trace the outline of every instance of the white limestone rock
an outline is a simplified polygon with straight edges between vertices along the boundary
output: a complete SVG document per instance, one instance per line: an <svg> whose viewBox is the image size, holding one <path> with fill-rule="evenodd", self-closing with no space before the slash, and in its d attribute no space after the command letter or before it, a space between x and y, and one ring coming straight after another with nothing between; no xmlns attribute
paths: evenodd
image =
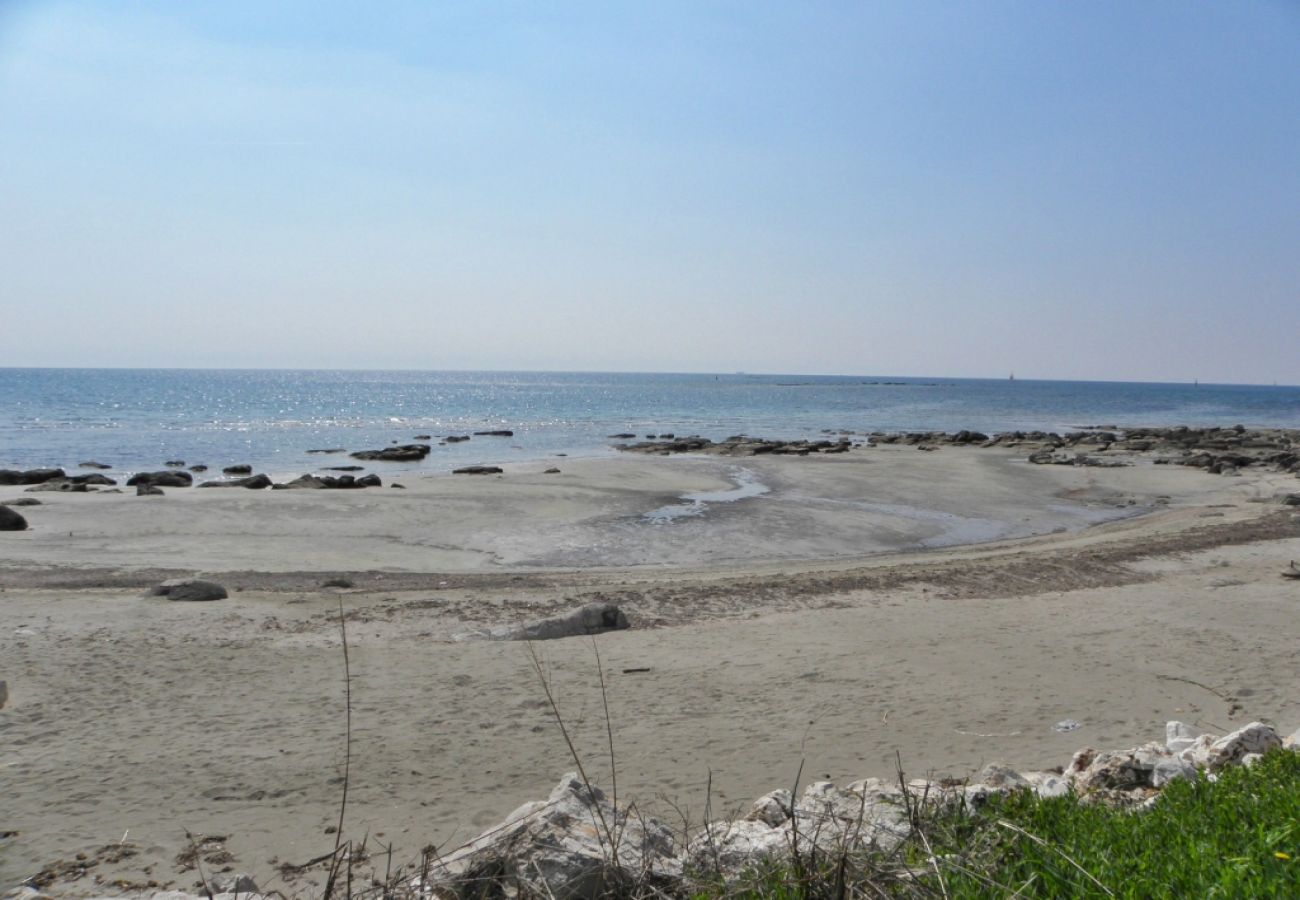
<svg viewBox="0 0 1300 900"><path fill-rule="evenodd" d="M621 891L636 881L668 888L676 883L682 871L670 831L658 821L625 808L616 810L602 791L593 786L589 790L576 773L567 773L545 801L528 803L514 811L504 822L439 861L429 872L428 884L411 884L416 892L434 890L445 896L467 897L491 894L548 896L561 900L583 900ZM617 848L611 846L610 834L617 834Z"/></svg>
<svg viewBox="0 0 1300 900"><path fill-rule="evenodd" d="M1070 782L1064 775L1053 772L1030 772L1024 774L1025 779L1029 782L1031 789L1041 798L1063 797L1069 794L1071 787Z"/></svg>
<svg viewBox="0 0 1300 900"><path fill-rule="evenodd" d="M1272 727L1259 722L1253 722L1215 741L1208 749L1208 768L1215 771L1229 765L1240 764L1246 755L1255 754L1262 755L1268 751L1282 746L1282 741Z"/></svg>
<svg viewBox="0 0 1300 900"><path fill-rule="evenodd" d="M759 798L752 804L750 812L744 818L749 821L757 821L773 828L778 827L790 818L792 807L792 797L789 791L782 789L778 789Z"/></svg>
<svg viewBox="0 0 1300 900"><path fill-rule="evenodd" d="M1191 725L1178 721L1169 721L1166 725L1166 737L1165 744L1170 753L1177 755L1190 748L1196 740L1203 732Z"/></svg>
<svg viewBox="0 0 1300 900"><path fill-rule="evenodd" d="M781 826L773 827L759 820L736 820L738 821L709 823L687 843L686 857L688 870L699 873L719 873L731 875L757 863L789 852L791 836L788 820Z"/></svg>

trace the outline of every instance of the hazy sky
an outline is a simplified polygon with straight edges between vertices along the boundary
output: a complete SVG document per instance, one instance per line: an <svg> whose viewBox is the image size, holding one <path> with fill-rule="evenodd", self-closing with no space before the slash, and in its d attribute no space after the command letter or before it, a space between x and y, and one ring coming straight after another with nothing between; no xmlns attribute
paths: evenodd
<svg viewBox="0 0 1300 900"><path fill-rule="evenodd" d="M454 368L835 373L1300 383L1300 2L736 2L626 3L0 2L0 365Z"/></svg>

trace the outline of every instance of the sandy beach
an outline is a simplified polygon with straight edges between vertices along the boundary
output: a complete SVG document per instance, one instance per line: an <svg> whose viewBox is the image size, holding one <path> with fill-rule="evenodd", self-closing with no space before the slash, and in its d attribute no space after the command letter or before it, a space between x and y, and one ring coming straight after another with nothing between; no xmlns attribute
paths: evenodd
<svg viewBox="0 0 1300 900"><path fill-rule="evenodd" d="M1300 675L1293 663L1300 585L1278 575L1300 552L1300 511L1277 501L1300 484L1292 474L1245 469L1236 478L1142 460L1121 469L1029 465L1017 450L949 446L927 454L905 445L862 449L832 457L630 457L510 464L501 476L424 476L362 491L168 490L166 495L37 493L0 486L0 501L37 496L43 504L22 510L32 529L0 536L0 674L10 693L0 723L0 849L0 887L8 888L54 861L118 843L136 852L58 888L64 895L107 893L114 882L192 887L197 876L174 865L190 834L226 836L227 868L252 874L263 888L302 889L320 874L281 875L281 863L303 863L333 848L347 736L339 610L344 609L352 675L352 763L345 831L408 862L430 844L447 851L546 791L573 765L549 711L528 644L455 640L490 625L532 620L599 599L618 603L633 624L630 630L532 645L593 779L612 786L596 649L606 676L619 794L670 820L725 813L796 777L843 781L892 773L968 775L992 760L1030 769L1063 764L1077 747L1127 747L1157 736L1168 718L1222 731L1251 720L1300 726ZM146 590L165 578L198 575L225 584L231 597L212 603L173 603ZM1081 723L1072 733L1051 728L1066 718Z"/></svg>

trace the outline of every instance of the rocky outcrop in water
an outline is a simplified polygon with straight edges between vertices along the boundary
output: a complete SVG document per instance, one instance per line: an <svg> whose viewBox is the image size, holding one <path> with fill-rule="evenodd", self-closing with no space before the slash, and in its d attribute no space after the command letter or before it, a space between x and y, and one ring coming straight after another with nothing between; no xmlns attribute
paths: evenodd
<svg viewBox="0 0 1300 900"><path fill-rule="evenodd" d="M423 460L431 451L431 446L427 444L409 444L395 446L374 450L364 450L352 452L350 456L357 459L363 460L408 462Z"/></svg>
<svg viewBox="0 0 1300 900"><path fill-rule="evenodd" d="M618 445L618 449L628 452L661 455L692 453L736 457L744 457L762 455L795 455L806 456L813 453L846 453L852 445L848 438L815 441L801 440L784 441L752 438L742 435L736 435L719 442L698 436L644 441L638 443Z"/></svg>

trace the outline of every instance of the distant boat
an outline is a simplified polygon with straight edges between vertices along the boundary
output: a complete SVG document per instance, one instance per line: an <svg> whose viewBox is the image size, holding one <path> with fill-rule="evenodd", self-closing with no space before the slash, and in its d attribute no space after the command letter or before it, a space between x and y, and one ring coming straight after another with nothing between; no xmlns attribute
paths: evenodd
<svg viewBox="0 0 1300 900"><path fill-rule="evenodd" d="M1009 381L1014 381L1015 377L1014 372L1012 372L1009 376Z"/></svg>

